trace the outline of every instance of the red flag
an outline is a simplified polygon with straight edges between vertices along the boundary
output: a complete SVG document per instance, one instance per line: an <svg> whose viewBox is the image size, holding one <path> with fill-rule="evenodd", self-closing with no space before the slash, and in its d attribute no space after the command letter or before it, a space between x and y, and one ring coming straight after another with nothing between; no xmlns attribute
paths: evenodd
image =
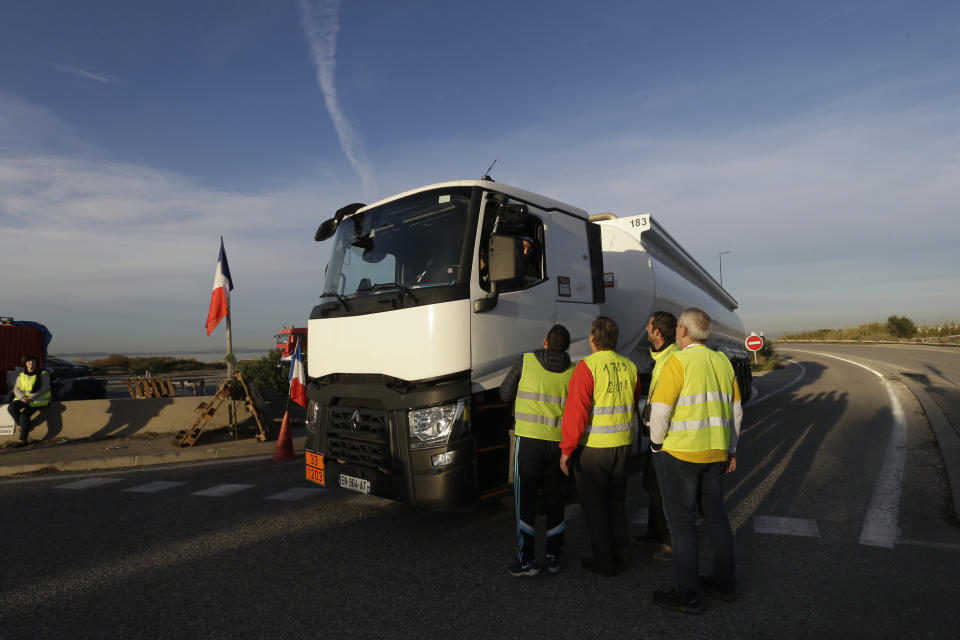
<svg viewBox="0 0 960 640"><path fill-rule="evenodd" d="M233 287L222 238L212 291L210 305L206 322L206 331L209 336L224 317L228 316L229 302L229 292Z"/></svg>
<svg viewBox="0 0 960 640"><path fill-rule="evenodd" d="M290 394L290 399L303 407L307 407L306 378L300 348L299 341L291 358L291 364L289 376Z"/></svg>

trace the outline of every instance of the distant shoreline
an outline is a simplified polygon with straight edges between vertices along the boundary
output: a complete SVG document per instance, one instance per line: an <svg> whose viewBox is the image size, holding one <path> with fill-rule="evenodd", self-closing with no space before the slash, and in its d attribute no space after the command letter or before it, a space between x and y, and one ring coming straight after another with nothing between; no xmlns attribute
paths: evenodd
<svg viewBox="0 0 960 640"><path fill-rule="evenodd" d="M181 351L161 352L157 351L143 352L121 352L117 354L132 358L167 357L177 359L192 359L202 362L219 362L226 356L222 350L212 350L210 351ZM49 355L73 361L86 361L103 359L119 352L57 352ZM270 348L262 349L234 349L234 355L239 360L255 360L265 356L270 352Z"/></svg>

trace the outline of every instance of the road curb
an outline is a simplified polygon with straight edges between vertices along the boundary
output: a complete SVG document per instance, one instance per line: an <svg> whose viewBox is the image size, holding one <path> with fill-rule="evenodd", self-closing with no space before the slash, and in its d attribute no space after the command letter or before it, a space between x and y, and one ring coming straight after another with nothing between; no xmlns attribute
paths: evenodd
<svg viewBox="0 0 960 640"><path fill-rule="evenodd" d="M172 447L169 452L158 453L105 456L71 460L14 464L0 467L0 477L18 476L43 472L61 472L92 471L114 469L130 469L169 464L270 455L275 451L276 442L255 442L232 444L225 446L211 446L176 449ZM306 436L293 438L294 451L304 451Z"/></svg>
<svg viewBox="0 0 960 640"><path fill-rule="evenodd" d="M905 376L899 378L915 396L920 403L937 440L944 461L951 493L954 515L960 518L960 437L952 426L939 406L920 385Z"/></svg>

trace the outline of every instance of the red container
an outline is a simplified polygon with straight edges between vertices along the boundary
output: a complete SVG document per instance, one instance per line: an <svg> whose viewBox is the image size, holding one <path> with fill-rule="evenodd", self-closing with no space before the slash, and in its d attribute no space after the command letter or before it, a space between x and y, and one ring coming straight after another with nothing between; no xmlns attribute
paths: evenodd
<svg viewBox="0 0 960 640"><path fill-rule="evenodd" d="M22 365L22 357L28 354L32 354L42 361L45 349L45 336L41 331L31 326L22 326L7 324L0 324L0 394L7 394L6 372Z"/></svg>

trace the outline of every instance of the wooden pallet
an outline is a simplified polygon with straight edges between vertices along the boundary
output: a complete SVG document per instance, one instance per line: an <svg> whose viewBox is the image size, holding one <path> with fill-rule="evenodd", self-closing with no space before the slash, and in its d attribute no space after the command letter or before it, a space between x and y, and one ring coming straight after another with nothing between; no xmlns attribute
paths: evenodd
<svg viewBox="0 0 960 640"><path fill-rule="evenodd" d="M175 397L176 393L172 379L167 378L153 377L134 377L126 379L131 399L132 398Z"/></svg>

